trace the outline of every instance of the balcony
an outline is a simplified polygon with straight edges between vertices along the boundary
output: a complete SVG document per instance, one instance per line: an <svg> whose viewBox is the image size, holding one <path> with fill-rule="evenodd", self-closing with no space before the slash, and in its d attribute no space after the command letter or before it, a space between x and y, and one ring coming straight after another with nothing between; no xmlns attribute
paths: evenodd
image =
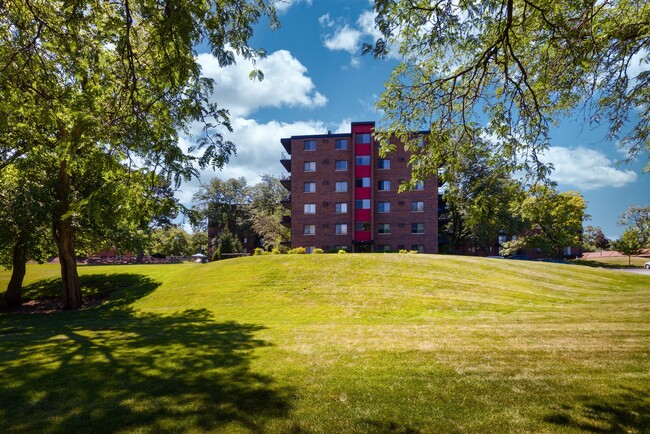
<svg viewBox="0 0 650 434"><path fill-rule="evenodd" d="M289 173L283 173L282 175L281 173L280 183L289 191L291 191L291 174Z"/></svg>
<svg viewBox="0 0 650 434"><path fill-rule="evenodd" d="M291 217L286 215L282 217L281 224L286 227L289 228L291 228Z"/></svg>
<svg viewBox="0 0 650 434"><path fill-rule="evenodd" d="M291 160L289 155L288 157L285 153L281 153L281 157L280 161L281 163L288 172L291 172Z"/></svg>
<svg viewBox="0 0 650 434"><path fill-rule="evenodd" d="M290 156L291 153L291 139L289 138L284 138L280 140L282 145Z"/></svg>
<svg viewBox="0 0 650 434"><path fill-rule="evenodd" d="M289 194L285 196L280 202L285 208L290 209L291 209L291 194Z"/></svg>

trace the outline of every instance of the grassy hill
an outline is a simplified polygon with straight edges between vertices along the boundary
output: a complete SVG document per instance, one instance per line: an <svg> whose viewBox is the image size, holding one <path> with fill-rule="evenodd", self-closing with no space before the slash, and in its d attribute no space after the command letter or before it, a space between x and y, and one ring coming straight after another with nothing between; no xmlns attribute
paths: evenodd
<svg viewBox="0 0 650 434"><path fill-rule="evenodd" d="M350 255L283 255L242 258L207 264L81 267L82 281L87 295L118 288L104 304L78 312L0 315L0 432L204 432L368 432L387 433L440 432L646 432L650 424L650 279L646 276L571 265L446 256L383 254ZM57 266L29 266L26 294L56 294ZM0 271L0 287L5 287L9 274Z"/></svg>

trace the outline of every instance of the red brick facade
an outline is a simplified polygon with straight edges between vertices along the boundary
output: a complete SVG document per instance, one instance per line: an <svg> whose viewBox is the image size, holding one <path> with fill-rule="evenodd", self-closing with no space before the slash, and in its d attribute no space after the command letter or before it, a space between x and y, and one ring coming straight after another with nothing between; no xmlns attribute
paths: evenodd
<svg viewBox="0 0 650 434"><path fill-rule="evenodd" d="M306 136L294 136L280 141L292 158L281 161L285 167L290 170L290 175L286 176L283 183L291 192L290 204L291 212L291 247L320 248L327 250L345 248L350 252L413 249L428 253L438 253L438 184L435 178L426 180L422 190L398 193L400 182L411 179L411 172L407 163L410 156L398 142L397 150L383 159L379 156L378 147L370 134L374 126L373 122L353 123L350 134L330 134Z"/></svg>

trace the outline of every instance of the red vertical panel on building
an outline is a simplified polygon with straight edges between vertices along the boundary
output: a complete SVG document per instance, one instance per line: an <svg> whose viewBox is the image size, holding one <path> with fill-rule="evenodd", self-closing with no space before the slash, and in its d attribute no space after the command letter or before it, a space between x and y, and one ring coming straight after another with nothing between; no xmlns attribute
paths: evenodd
<svg viewBox="0 0 650 434"><path fill-rule="evenodd" d="M370 156L372 160L372 139L369 143L362 143L356 144L356 134L371 134L374 127L374 122L371 123L357 124L352 124L352 139L354 143L354 153L355 157L360 156ZM354 237L355 241L371 241L373 231L372 226L369 231L356 231L356 222L371 222L372 209L355 209L355 226ZM355 165L355 178L364 178L362 177L372 178L372 162L371 160L370 165L360 166ZM355 199L371 199L371 187L358 187L357 188L355 183ZM374 180L370 179L371 186Z"/></svg>

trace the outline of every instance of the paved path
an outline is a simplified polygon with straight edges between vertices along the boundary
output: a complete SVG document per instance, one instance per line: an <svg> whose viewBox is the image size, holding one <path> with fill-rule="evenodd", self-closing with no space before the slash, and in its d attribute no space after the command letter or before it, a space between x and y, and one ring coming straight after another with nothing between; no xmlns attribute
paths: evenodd
<svg viewBox="0 0 650 434"><path fill-rule="evenodd" d="M618 269L621 271L638 274L647 275L645 276L650 276L650 269L646 269L640 268L638 269Z"/></svg>

